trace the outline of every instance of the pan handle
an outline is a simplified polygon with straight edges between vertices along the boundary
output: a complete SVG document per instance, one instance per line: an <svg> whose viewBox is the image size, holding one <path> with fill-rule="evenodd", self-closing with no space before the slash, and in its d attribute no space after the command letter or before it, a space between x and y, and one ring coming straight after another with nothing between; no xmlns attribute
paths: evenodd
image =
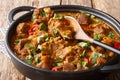
<svg viewBox="0 0 120 80"><path fill-rule="evenodd" d="M14 23L14 19L13 19L16 14L23 11L33 11L35 8L31 6L19 6L21 7L17 7L11 10L8 15L8 22L10 25L13 21Z"/></svg>
<svg viewBox="0 0 120 80"><path fill-rule="evenodd" d="M118 62L117 60L116 64L112 64L106 65L99 70L103 73L107 73L111 72L109 73L120 70L120 56L118 56Z"/></svg>

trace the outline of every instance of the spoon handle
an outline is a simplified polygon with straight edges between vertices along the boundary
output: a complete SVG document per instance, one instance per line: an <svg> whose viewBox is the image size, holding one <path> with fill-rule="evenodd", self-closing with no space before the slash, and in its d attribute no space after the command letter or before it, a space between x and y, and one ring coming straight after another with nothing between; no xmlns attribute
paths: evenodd
<svg viewBox="0 0 120 80"><path fill-rule="evenodd" d="M95 40L93 40L93 43L102 47L114 52L118 54L120 54L120 50L114 48L108 45Z"/></svg>

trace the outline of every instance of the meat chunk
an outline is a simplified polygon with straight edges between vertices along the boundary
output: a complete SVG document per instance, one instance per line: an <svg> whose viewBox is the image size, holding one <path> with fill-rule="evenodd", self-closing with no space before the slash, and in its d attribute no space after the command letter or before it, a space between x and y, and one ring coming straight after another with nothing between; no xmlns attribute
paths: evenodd
<svg viewBox="0 0 120 80"><path fill-rule="evenodd" d="M24 45L28 42L30 41L26 38L25 39L21 39L19 43L17 44L15 44L14 49L17 53L18 54L27 54L28 52L27 53L27 48L24 48Z"/></svg>
<svg viewBox="0 0 120 80"><path fill-rule="evenodd" d="M85 14L77 13L76 16L76 20L77 20L79 24L89 24L90 22L90 18Z"/></svg>
<svg viewBox="0 0 120 80"><path fill-rule="evenodd" d="M74 65L70 63L65 63L63 66L63 71L67 71L65 72L70 71L74 71L75 69Z"/></svg>
<svg viewBox="0 0 120 80"><path fill-rule="evenodd" d="M18 34L25 33L26 35L28 28L29 30L29 25L25 23L20 23L17 27L16 31Z"/></svg>
<svg viewBox="0 0 120 80"><path fill-rule="evenodd" d="M98 66L102 64L106 63L107 60L101 57L98 57L97 60L96 65Z"/></svg>
<svg viewBox="0 0 120 80"><path fill-rule="evenodd" d="M72 53L72 47L71 46L67 46L69 47L65 47L64 49L61 49L63 50L58 53L60 54L55 54L58 56L63 59L67 56L67 55Z"/></svg>
<svg viewBox="0 0 120 80"><path fill-rule="evenodd" d="M19 38L26 38L28 35L27 34L29 27L29 25L25 23L21 23L17 26L16 31L18 35L16 36Z"/></svg>

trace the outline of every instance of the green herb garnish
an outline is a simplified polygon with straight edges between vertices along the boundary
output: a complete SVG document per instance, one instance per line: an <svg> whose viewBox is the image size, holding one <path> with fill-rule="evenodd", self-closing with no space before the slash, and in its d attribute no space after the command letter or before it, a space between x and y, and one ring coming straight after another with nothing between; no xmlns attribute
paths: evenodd
<svg viewBox="0 0 120 80"><path fill-rule="evenodd" d="M100 40L101 36L100 38L100 34L95 34L94 36L94 40Z"/></svg>
<svg viewBox="0 0 120 80"><path fill-rule="evenodd" d="M40 45L39 44L37 48L42 51L45 49Z"/></svg>
<svg viewBox="0 0 120 80"><path fill-rule="evenodd" d="M70 37L66 34L64 34L61 36L65 39L70 39Z"/></svg>
<svg viewBox="0 0 120 80"><path fill-rule="evenodd" d="M79 63L82 65L80 66L85 67L88 63L84 61L83 61Z"/></svg>
<svg viewBox="0 0 120 80"><path fill-rule="evenodd" d="M86 56L86 50L84 50L81 55L80 57L83 58Z"/></svg>
<svg viewBox="0 0 120 80"><path fill-rule="evenodd" d="M15 39L15 44L17 44L21 41L18 39L16 41Z"/></svg>
<svg viewBox="0 0 120 80"><path fill-rule="evenodd" d="M37 54L35 50L34 46L30 46L29 44L28 49L30 49L32 54L35 55Z"/></svg>
<svg viewBox="0 0 120 80"><path fill-rule="evenodd" d="M56 30L55 27L52 31L54 36L56 37L58 34L57 28Z"/></svg>
<svg viewBox="0 0 120 80"><path fill-rule="evenodd" d="M108 36L111 38L115 38L115 37L114 33L110 32L109 31Z"/></svg>
<svg viewBox="0 0 120 80"><path fill-rule="evenodd" d="M27 55L29 56L26 56L26 61L28 64L32 64L33 60L33 57L31 55Z"/></svg>
<svg viewBox="0 0 120 80"><path fill-rule="evenodd" d="M36 63L40 63L40 61L41 61L39 57L36 57L35 60Z"/></svg>
<svg viewBox="0 0 120 80"><path fill-rule="evenodd" d="M60 19L64 19L64 15L58 15L56 12L54 15L54 18L62 20Z"/></svg>
<svg viewBox="0 0 120 80"><path fill-rule="evenodd" d="M80 42L77 44L81 47L89 48L90 47L90 43L88 42Z"/></svg>
<svg viewBox="0 0 120 80"><path fill-rule="evenodd" d="M92 57L92 64L95 64L97 60L98 57L101 57L106 58L106 55L101 53L95 52L91 53L93 54Z"/></svg>
<svg viewBox="0 0 120 80"><path fill-rule="evenodd" d="M39 30L46 30L44 31L48 30L47 26L43 23L40 23L39 26Z"/></svg>

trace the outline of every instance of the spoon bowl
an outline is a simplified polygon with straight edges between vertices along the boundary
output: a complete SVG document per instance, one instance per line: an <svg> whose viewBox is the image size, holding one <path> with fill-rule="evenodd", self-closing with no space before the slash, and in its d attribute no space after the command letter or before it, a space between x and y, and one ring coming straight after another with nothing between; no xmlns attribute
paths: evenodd
<svg viewBox="0 0 120 80"><path fill-rule="evenodd" d="M80 25L74 17L69 16L65 16L65 19L69 20L71 25L72 25L73 28L75 32L75 36L74 37L75 39L89 41L91 43L93 43L107 49L114 52L118 54L120 54L120 50L114 48L108 45L93 39L86 34L83 30Z"/></svg>

